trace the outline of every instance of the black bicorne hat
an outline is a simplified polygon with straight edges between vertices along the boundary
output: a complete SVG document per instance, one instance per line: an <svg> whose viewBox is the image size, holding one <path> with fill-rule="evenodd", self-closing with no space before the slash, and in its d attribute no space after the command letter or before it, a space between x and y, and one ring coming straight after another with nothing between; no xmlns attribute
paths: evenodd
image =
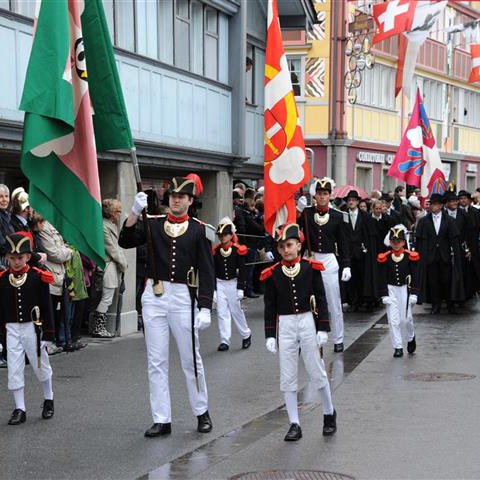
<svg viewBox="0 0 480 480"><path fill-rule="evenodd" d="M274 238L276 242L284 241L293 238L299 240L302 244L304 240L304 236L300 229L299 225L295 223L291 223L289 224L285 224L278 227L275 231Z"/></svg>
<svg viewBox="0 0 480 480"><path fill-rule="evenodd" d="M32 239L31 235L27 232L17 232L5 236L6 239L7 253L13 254L17 254L32 253Z"/></svg>
<svg viewBox="0 0 480 480"><path fill-rule="evenodd" d="M392 240L402 240L406 241L405 231L405 227L402 225L397 225L391 228L390 227L389 235L389 239Z"/></svg>

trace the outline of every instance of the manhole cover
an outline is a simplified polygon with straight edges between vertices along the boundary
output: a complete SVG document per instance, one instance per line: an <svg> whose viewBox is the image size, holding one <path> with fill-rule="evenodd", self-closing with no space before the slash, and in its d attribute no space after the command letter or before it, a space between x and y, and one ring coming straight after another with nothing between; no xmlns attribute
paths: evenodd
<svg viewBox="0 0 480 480"><path fill-rule="evenodd" d="M433 372L428 373L417 373L404 376L405 380L420 381L427 382L454 381L458 381L474 379L475 375L459 373L445 372Z"/></svg>
<svg viewBox="0 0 480 480"><path fill-rule="evenodd" d="M230 480L354 480L354 477L338 473L332 472L301 470L295 471L274 471L250 472L237 475L230 478Z"/></svg>

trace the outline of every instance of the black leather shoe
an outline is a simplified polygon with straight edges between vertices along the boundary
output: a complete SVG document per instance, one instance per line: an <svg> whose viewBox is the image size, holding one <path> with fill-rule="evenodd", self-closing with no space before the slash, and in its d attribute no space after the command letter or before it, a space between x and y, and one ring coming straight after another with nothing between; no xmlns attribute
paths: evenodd
<svg viewBox="0 0 480 480"><path fill-rule="evenodd" d="M62 346L64 352L66 352L70 353L75 351L74 345L69 343Z"/></svg>
<svg viewBox="0 0 480 480"><path fill-rule="evenodd" d="M229 349L229 345L225 343L221 343L218 347L217 350L220 351L228 351Z"/></svg>
<svg viewBox="0 0 480 480"><path fill-rule="evenodd" d="M396 358L404 357L403 356L403 348L396 348L394 351L393 357Z"/></svg>
<svg viewBox="0 0 480 480"><path fill-rule="evenodd" d="M15 409L12 414L8 422L8 425L18 425L25 422L26 420L26 412L20 409Z"/></svg>
<svg viewBox="0 0 480 480"><path fill-rule="evenodd" d="M86 342L77 341L73 343L73 347L75 351L80 350L86 347L89 344Z"/></svg>
<svg viewBox="0 0 480 480"><path fill-rule="evenodd" d="M147 437L154 437L167 435L171 434L171 423L155 423L145 432L144 436Z"/></svg>
<svg viewBox="0 0 480 480"><path fill-rule="evenodd" d="M413 354L416 350L416 340L415 335L412 340L407 343L407 350L409 354Z"/></svg>
<svg viewBox="0 0 480 480"><path fill-rule="evenodd" d="M54 413L54 403L53 399L51 400L46 399L43 404L42 413L42 418L45 419L49 419L53 417Z"/></svg>
<svg viewBox="0 0 480 480"><path fill-rule="evenodd" d="M251 345L251 335L247 338L242 340L242 349L248 349Z"/></svg>
<svg viewBox="0 0 480 480"><path fill-rule="evenodd" d="M259 295L254 293L251 293L244 295L248 298L259 298Z"/></svg>
<svg viewBox="0 0 480 480"><path fill-rule="evenodd" d="M292 423L285 437L284 436L284 441L297 441L302 438L302 431L300 426L296 423Z"/></svg>
<svg viewBox="0 0 480 480"><path fill-rule="evenodd" d="M337 414L335 410L334 410L333 414L329 415L324 415L324 421L323 430L322 432L324 436L329 436L333 435L336 431L337 429L336 422Z"/></svg>
<svg viewBox="0 0 480 480"><path fill-rule="evenodd" d="M441 309L440 305L436 304L434 305L432 305L431 312L429 313L434 314L440 314L441 310Z"/></svg>
<svg viewBox="0 0 480 480"><path fill-rule="evenodd" d="M213 425L207 409L207 411L204 414L197 416L198 420L198 424L197 431L201 433L207 433L211 431L213 427Z"/></svg>
<svg viewBox="0 0 480 480"><path fill-rule="evenodd" d="M334 344L334 352L336 353L340 353L344 351L344 344L342 343L338 343L340 344Z"/></svg>

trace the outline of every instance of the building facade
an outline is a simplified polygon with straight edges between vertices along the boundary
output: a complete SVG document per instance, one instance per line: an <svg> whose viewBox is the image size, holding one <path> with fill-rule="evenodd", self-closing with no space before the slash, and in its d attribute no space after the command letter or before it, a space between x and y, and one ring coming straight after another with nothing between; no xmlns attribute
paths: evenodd
<svg viewBox="0 0 480 480"><path fill-rule="evenodd" d="M380 43L372 49L375 59L374 68L362 70L361 82L356 91L356 103L349 104L345 78L349 59L345 54L349 23L359 11L370 14L376 1L359 0L350 2L338 2L331 0L316 0L315 5L318 23L309 31L286 31L284 37L293 83L298 82L297 99L304 124L306 142L314 152L315 160L314 173L318 175L331 174L338 184L354 184L369 192L374 189L391 191L398 182L387 174L387 169L393 160L414 104L416 87L420 88L448 179L459 189L475 190L480 184L479 170L480 156L480 87L468 83L471 66L469 47L462 33L448 34L447 28L480 19L480 5L476 2L449 2L440 20L421 49L418 58L410 99L401 94L395 99L395 79L398 54L398 43L396 37Z"/></svg>

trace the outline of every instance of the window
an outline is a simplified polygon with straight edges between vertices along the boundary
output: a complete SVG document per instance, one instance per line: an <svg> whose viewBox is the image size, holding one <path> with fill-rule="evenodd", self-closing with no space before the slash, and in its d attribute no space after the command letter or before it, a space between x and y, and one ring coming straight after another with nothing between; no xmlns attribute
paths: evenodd
<svg viewBox="0 0 480 480"><path fill-rule="evenodd" d="M396 180L395 178L388 175L388 168L384 168L382 171L382 191L385 192L393 191L396 185Z"/></svg>
<svg viewBox="0 0 480 480"><path fill-rule="evenodd" d="M0 7L14 12L25 16L33 18L35 13L36 0L0 0Z"/></svg>
<svg viewBox="0 0 480 480"><path fill-rule="evenodd" d="M192 13L192 21L191 25L192 29L191 41L192 61L191 70L195 73L202 75L204 70L204 46L203 37L204 33L203 24L203 5L199 2L193 1L191 5Z"/></svg>
<svg viewBox="0 0 480 480"><path fill-rule="evenodd" d="M423 102L426 110L427 116L431 119L442 121L443 115L443 107L444 103L443 98L443 84L434 80L423 79Z"/></svg>
<svg viewBox="0 0 480 480"><path fill-rule="evenodd" d="M115 1L115 16L116 44L120 47L131 51L135 51L135 38L134 15L135 9L133 0Z"/></svg>
<svg viewBox="0 0 480 480"><path fill-rule="evenodd" d="M475 92L459 88L455 88L454 92L453 113L453 118L456 124L472 127L480 128L480 94Z"/></svg>
<svg viewBox="0 0 480 480"><path fill-rule="evenodd" d="M174 59L175 66L188 70L190 69L190 4L189 0L176 0L175 32Z"/></svg>
<svg viewBox="0 0 480 480"><path fill-rule="evenodd" d="M356 167L356 180L355 185L367 192L372 192L372 169L367 167Z"/></svg>
<svg viewBox="0 0 480 480"><path fill-rule="evenodd" d="M255 66L254 48L253 45L247 43L247 58L249 59L252 61L251 65L246 65L246 102L252 104L254 103L254 74L256 69ZM246 64L247 60L246 58Z"/></svg>
<svg viewBox="0 0 480 480"><path fill-rule="evenodd" d="M467 174L466 176L465 183L465 187L468 192L474 192L476 188L476 176Z"/></svg>
<svg viewBox="0 0 480 480"><path fill-rule="evenodd" d="M287 61L290 72L291 81L294 94L296 97L303 96L302 68L302 57L287 57Z"/></svg>
<svg viewBox="0 0 480 480"><path fill-rule="evenodd" d="M218 12L211 8L206 8L205 11L205 77L216 79L218 75Z"/></svg>
<svg viewBox="0 0 480 480"><path fill-rule="evenodd" d="M362 81L357 90L357 103L360 104L391 110L395 110L395 98L394 94L395 88L395 69L379 64L376 64L372 70L366 69L362 72Z"/></svg>

